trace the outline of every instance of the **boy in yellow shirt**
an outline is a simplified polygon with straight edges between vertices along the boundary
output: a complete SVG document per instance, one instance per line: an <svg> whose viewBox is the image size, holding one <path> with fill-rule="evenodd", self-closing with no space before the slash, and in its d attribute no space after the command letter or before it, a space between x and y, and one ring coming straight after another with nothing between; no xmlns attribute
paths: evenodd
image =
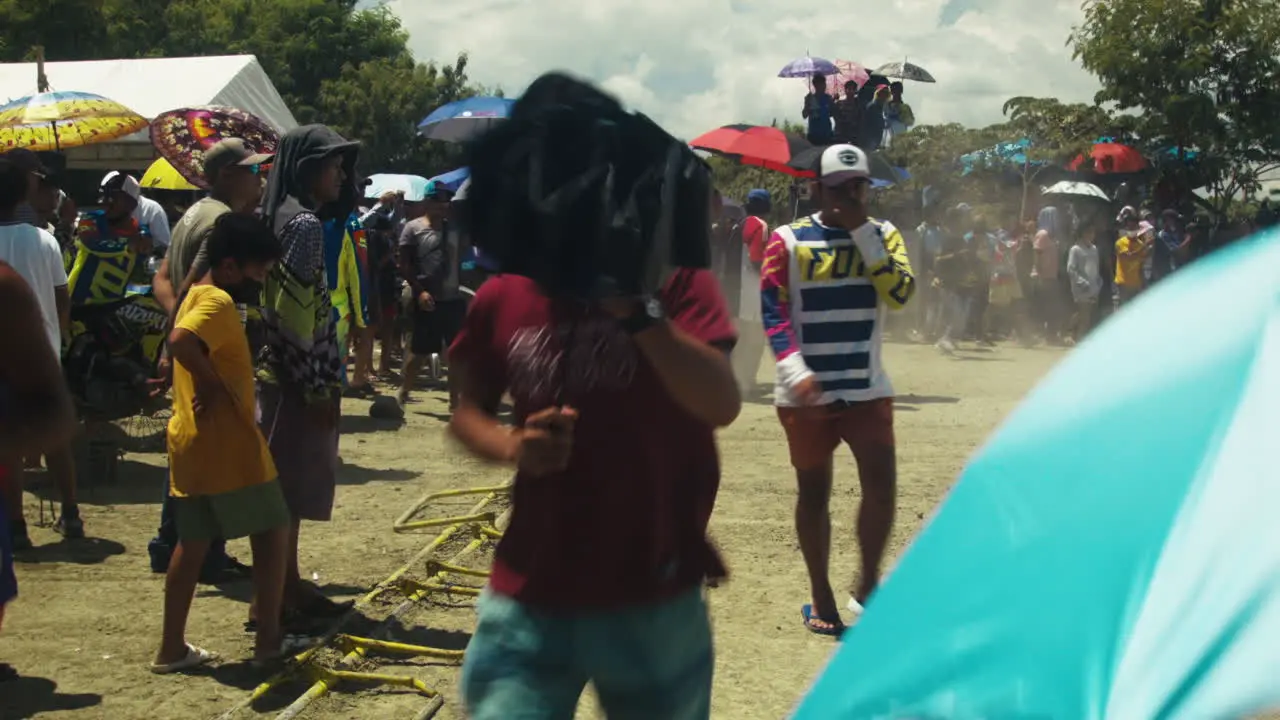
<svg viewBox="0 0 1280 720"><path fill-rule="evenodd" d="M1121 305L1127 304L1146 286L1143 271L1144 264L1151 251L1154 232L1150 225L1139 223L1136 213L1131 207L1125 207L1118 218L1123 226L1121 237L1115 242L1115 271L1114 282L1119 291L1119 300Z"/></svg>
<svg viewBox="0 0 1280 720"><path fill-rule="evenodd" d="M179 541L168 568L165 591L163 636L151 671L162 674L192 669L213 659L214 654L185 642L185 626L204 558L212 539L250 537L253 559L254 601L258 617L255 661L264 662L278 657L282 645L280 621L290 518L269 448L256 423L253 363L243 321L231 295L263 280L282 252L276 238L260 221L245 215L227 212L217 220L206 245L211 269L181 300L168 342L173 365L173 416L167 429L171 488Z"/></svg>

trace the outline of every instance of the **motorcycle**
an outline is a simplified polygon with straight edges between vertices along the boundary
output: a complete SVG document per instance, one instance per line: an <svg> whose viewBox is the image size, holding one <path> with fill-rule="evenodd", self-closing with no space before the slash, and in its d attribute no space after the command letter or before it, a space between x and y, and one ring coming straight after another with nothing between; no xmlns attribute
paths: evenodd
<svg viewBox="0 0 1280 720"><path fill-rule="evenodd" d="M153 384L167 329L167 313L154 296L149 282L159 259L152 257L135 279L140 282L127 284L123 299L104 303L73 305L71 309L71 338L63 356L64 373L83 420L110 422L142 415L150 416L169 405L167 399L153 397Z"/></svg>
<svg viewBox="0 0 1280 720"><path fill-rule="evenodd" d="M167 314L152 294L149 286L131 286L130 293L124 299L110 303L73 307L71 339L63 358L64 374L85 419L112 421L153 412L168 404L163 398L156 400L151 397L152 383L165 337Z"/></svg>

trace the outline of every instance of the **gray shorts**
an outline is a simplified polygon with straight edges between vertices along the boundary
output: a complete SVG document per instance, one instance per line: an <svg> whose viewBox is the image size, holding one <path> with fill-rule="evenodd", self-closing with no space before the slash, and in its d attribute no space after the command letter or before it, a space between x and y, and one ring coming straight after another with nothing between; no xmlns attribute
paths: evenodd
<svg viewBox="0 0 1280 720"><path fill-rule="evenodd" d="M259 534L291 523L291 518L279 482L272 481L218 494L177 497L171 498L179 540L196 541L208 541L216 539L235 539Z"/></svg>

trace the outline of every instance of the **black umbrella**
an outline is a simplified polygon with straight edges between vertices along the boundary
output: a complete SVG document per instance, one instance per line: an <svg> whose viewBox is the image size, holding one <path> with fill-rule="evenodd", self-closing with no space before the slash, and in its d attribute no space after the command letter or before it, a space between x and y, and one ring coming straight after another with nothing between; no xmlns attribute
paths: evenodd
<svg viewBox="0 0 1280 720"><path fill-rule="evenodd" d="M872 178L896 184L904 180L901 174L881 152L871 152L867 153L869 168ZM819 146L806 149L796 154L789 164L793 169L810 172L817 174L822 153L827 148Z"/></svg>

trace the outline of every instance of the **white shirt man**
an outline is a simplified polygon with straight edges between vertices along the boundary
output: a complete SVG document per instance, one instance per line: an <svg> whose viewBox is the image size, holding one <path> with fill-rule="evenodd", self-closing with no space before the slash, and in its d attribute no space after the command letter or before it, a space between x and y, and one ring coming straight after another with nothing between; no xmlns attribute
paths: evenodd
<svg viewBox="0 0 1280 720"><path fill-rule="evenodd" d="M45 230L23 222L0 223L0 259L12 266L26 281L37 298L48 337L56 356L61 356L62 334L59 318L58 297L61 292L64 302L69 303L67 296L68 280L63 263L61 250L55 237Z"/></svg>
<svg viewBox="0 0 1280 720"><path fill-rule="evenodd" d="M141 195L137 199L137 205L132 215L139 225L148 227L154 246L167 248L171 241L171 231L167 214L161 204L151 198ZM119 173L115 170L103 177L99 187L103 187Z"/></svg>

